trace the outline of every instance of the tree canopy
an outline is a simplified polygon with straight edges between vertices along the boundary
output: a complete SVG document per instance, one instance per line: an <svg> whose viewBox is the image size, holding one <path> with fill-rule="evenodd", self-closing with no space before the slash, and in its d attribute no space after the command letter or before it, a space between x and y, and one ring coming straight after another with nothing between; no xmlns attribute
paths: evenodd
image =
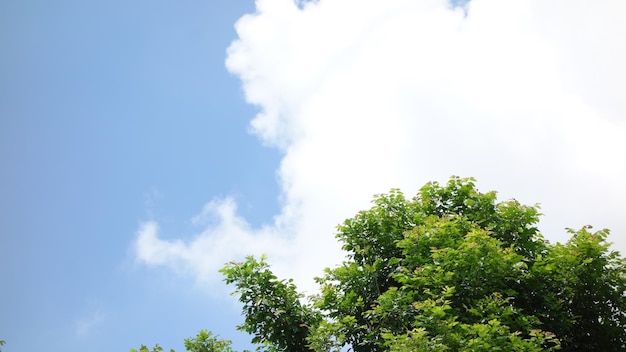
<svg viewBox="0 0 626 352"><path fill-rule="evenodd" d="M186 351L193 352L235 352L231 347L231 341L226 339L222 339L207 330L202 330L193 338L189 338L184 340ZM164 352L163 348L157 344L150 350L147 346L143 345L138 350L132 348L129 352ZM174 350L170 350L170 352L174 352Z"/></svg>
<svg viewBox="0 0 626 352"><path fill-rule="evenodd" d="M292 281L278 279L271 271L264 258L247 257L245 261L228 263L222 270L226 282L236 287L234 293L243 304L244 323L237 328L253 335L252 341L265 351L339 351L348 347L355 352L396 351L616 351L626 349L626 263L607 241L608 230L592 231L591 226L567 230L572 237L565 243L550 244L538 231L539 207L523 205L513 199L498 203L495 192L480 193L476 188L474 179L453 177L444 185L434 182L426 184L415 197L408 199L398 190L375 196L372 207L359 213L339 226L337 236L347 254L345 261L334 268L327 268L322 276L316 279L320 286L319 294L306 298L299 294ZM217 348L201 351L226 351Z"/></svg>

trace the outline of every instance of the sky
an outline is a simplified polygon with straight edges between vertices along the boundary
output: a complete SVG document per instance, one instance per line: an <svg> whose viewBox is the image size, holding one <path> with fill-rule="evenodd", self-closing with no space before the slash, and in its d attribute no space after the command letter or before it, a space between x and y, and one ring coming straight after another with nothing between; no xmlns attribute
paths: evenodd
<svg viewBox="0 0 626 352"><path fill-rule="evenodd" d="M475 177L480 191L498 190L499 200L516 199L525 204L540 204L544 215L539 228L550 242L567 241L566 227L610 228L613 248L626 253L624 208L626 169L626 41L626 2L620 1L473 0L457 7L444 0L322 0L311 2L287 0L227 1L110 0L106 2L23 0L0 3L0 164L0 339L7 341L3 352L40 350L111 351L155 344L184 351L182 340L205 328L234 341L235 349L249 348L249 337L233 328L242 321L240 307L217 271L226 262L265 253L279 277L292 277L304 293L316 292L312 278L345 258L334 237L336 224L370 206L371 196L399 187L409 197L428 181L445 182L450 176Z"/></svg>

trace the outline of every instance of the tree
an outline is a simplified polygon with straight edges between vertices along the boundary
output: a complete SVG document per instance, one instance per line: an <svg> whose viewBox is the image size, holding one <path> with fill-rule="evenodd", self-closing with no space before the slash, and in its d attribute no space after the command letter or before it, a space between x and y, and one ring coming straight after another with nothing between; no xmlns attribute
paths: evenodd
<svg viewBox="0 0 626 352"><path fill-rule="evenodd" d="M301 302L302 295L298 294L292 280L279 280L269 269L264 256L258 261L251 257L247 257L245 262L230 262L221 271L225 276L225 281L229 284L235 284L236 288L234 294L239 295L239 299L243 304L244 324L237 327L238 330L242 330L254 335L252 342L260 345L269 351L288 351L292 352L311 351L306 340L310 327L318 325L321 319L321 314Z"/></svg>
<svg viewBox="0 0 626 352"><path fill-rule="evenodd" d="M231 341L226 339L221 339L210 332L206 330L201 330L196 336L195 338L189 338L184 340L186 351L195 352L235 352L231 347ZM156 344L151 351L146 345L142 345L139 350L131 349L130 352L163 352L163 348L157 344ZM174 350L170 350L170 352L174 352Z"/></svg>
<svg viewBox="0 0 626 352"><path fill-rule="evenodd" d="M163 352L163 348L158 344L156 344L152 349L151 351L147 346L143 345L142 344L139 350L133 349L131 347L130 352ZM170 352L174 352L174 350L170 350Z"/></svg>
<svg viewBox="0 0 626 352"><path fill-rule="evenodd" d="M426 184L414 199L406 199L398 189L375 197L372 208L361 212L338 227L338 236L349 259L317 278L322 293L311 298L313 306L304 304L291 281L279 280L273 275L262 257L260 262L249 256L244 263L230 263L222 270L228 283L233 283L244 307L245 323L239 328L254 335L253 342L260 343L271 351L338 351L348 345L356 352L385 351L537 351L550 350L577 351L581 350L616 351L626 349L626 266L624 260L607 243L608 230L591 232L589 227L569 231L573 237L566 243L553 245L544 240L536 227L540 215L538 206L525 206L514 200L496 203L496 192L480 193L475 187L474 180L454 177L444 186L434 182Z"/></svg>
<svg viewBox="0 0 626 352"><path fill-rule="evenodd" d="M342 351L348 346L356 352L401 351L626 351L626 262L607 242L609 230L591 231L590 225L578 230L567 229L572 237L565 243L551 244L543 238L536 227L540 215L538 206L525 206L514 200L497 202L495 192L480 193L475 186L475 180L453 177L444 185L432 182L425 185L414 198L408 199L398 190L376 196L370 209L362 211L339 226L337 236L347 254L347 259L335 268L327 268L323 276L315 279L320 285L320 293L305 300L291 280L280 280L271 271L264 258L247 257L245 261L228 263L221 271L227 283L236 285L235 293L243 304L244 323L237 328L253 335L252 341L265 351ZM230 351L229 343L213 349L187 349L191 351Z"/></svg>
<svg viewBox="0 0 626 352"><path fill-rule="evenodd" d="M226 339L221 339L213 334L207 330L201 330L195 338L191 338L185 339L184 344L187 351L194 352L235 352L231 347L231 341Z"/></svg>

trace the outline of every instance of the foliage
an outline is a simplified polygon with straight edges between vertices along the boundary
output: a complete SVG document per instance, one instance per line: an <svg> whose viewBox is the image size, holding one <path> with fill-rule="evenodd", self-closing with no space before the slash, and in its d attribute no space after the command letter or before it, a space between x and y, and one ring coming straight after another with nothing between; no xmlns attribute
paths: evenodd
<svg viewBox="0 0 626 352"><path fill-rule="evenodd" d="M151 349L153 350L150 350L147 346L143 345L142 344L139 350L134 349L130 349L130 352L162 352L163 350L163 348L157 344ZM174 350L170 350L170 352L174 352Z"/></svg>
<svg viewBox="0 0 626 352"><path fill-rule="evenodd" d="M347 254L347 259L335 268L325 270L324 275L317 279L321 292L305 301L291 280L279 280L271 271L265 257L229 263L221 270L227 283L236 285L234 293L243 304L244 323L237 328L253 335L252 341L267 351L344 351L347 347L356 352L397 351L609 351L626 350L626 261L607 243L608 230L592 232L590 225L578 230L567 229L572 237L565 243L551 244L543 239L536 226L540 215L538 206L525 206L514 200L496 202L496 192L479 193L472 179L452 177L444 186L434 182L426 184L413 199L408 199L398 190L376 196L370 209L362 211L339 226L337 236Z"/></svg>
<svg viewBox="0 0 626 352"><path fill-rule="evenodd" d="M235 352L231 347L231 340L221 339L217 336L215 336L210 332L206 330L201 330L195 338L191 338L185 339L184 343L186 350L192 352Z"/></svg>
<svg viewBox="0 0 626 352"><path fill-rule="evenodd" d="M3 340L0 340L0 346L2 346L6 344L7 343ZM0 349L0 352L2 351L1 347Z"/></svg>
<svg viewBox="0 0 626 352"><path fill-rule="evenodd" d="M221 339L210 332L206 330L201 330L196 336L195 338L189 338L184 340L186 351L195 352L235 352L231 347L231 341L226 339ZM162 352L163 348L157 344L151 350L143 344L139 350L131 349L130 352ZM170 350L170 352L174 352L174 350Z"/></svg>
<svg viewBox="0 0 626 352"><path fill-rule="evenodd" d="M589 232L588 226L578 231L569 230L573 237L565 244L553 245L544 240L536 226L540 216L538 206L525 206L514 200L497 203L495 192L481 193L476 190L474 180L453 177L445 186L434 182L426 184L414 199L408 199L398 190L376 196L371 209L362 211L339 226L337 236L349 258L336 268L326 269L325 276L317 278L322 293L312 298L316 312L296 303L298 295L293 285L276 279L263 260L257 262L250 256L245 263L229 264L223 272L228 274L226 281L237 285L237 293L244 304L245 331L255 334L255 341L284 350L287 345L268 332L280 325L279 331L285 331L284 321L294 328L306 321L306 329L298 330L298 344L317 351L339 351L346 346L357 352L384 351L466 351L623 350L626 343L625 263L606 241L608 231ZM288 320L275 319L273 313L283 308L286 301L295 306Z"/></svg>
<svg viewBox="0 0 626 352"><path fill-rule="evenodd" d="M258 261L251 257L247 257L245 262L230 262L221 271L225 276L225 282L237 285L234 294L239 295L239 299L243 304L244 324L236 328L254 335L252 342L261 345L259 349L265 349L269 351L287 351L294 352L310 350L306 339L309 334L309 327L318 325L322 316L308 306L301 303L302 295L298 294L292 280L279 280L269 269L264 256Z"/></svg>

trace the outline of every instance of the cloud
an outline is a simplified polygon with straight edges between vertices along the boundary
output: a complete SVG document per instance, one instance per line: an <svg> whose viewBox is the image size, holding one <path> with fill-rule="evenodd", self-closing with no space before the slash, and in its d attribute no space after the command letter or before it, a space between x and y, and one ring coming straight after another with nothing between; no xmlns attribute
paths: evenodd
<svg viewBox="0 0 626 352"><path fill-rule="evenodd" d="M106 315L102 310L96 309L89 314L77 320L75 326L75 332L77 336L82 337L90 335L93 330L97 327L102 324L105 319Z"/></svg>
<svg viewBox="0 0 626 352"><path fill-rule="evenodd" d="M142 222L136 236L135 251L138 260L146 264L156 266L166 266L181 274L188 274L197 276L199 282L212 283L221 279L217 270L227 262L245 257L250 254L269 253L275 255L290 256L285 252L291 245L292 240L276 235L282 231L279 225L257 229L251 229L245 220L236 215L236 204L232 198L213 200L206 205L200 214L192 218L192 223L201 226L206 226L204 231L189 242L178 240L171 241L160 239L158 235L158 225L155 221Z"/></svg>
<svg viewBox="0 0 626 352"><path fill-rule="evenodd" d="M239 38L228 48L227 68L241 79L248 103L259 106L261 111L251 122L251 129L263 143L280 149L284 154L279 171L282 209L269 226L254 230L237 213L233 199L213 200L198 219L215 218L190 242L161 240L155 223L145 223L138 232L137 256L144 263L171 267L212 283L221 264L244 254L268 253L279 274L292 277L309 291L314 288L309 278L343 259L334 237L334 226L369 205L370 196L398 186L410 195L431 179L445 182L450 175L475 176L482 191L498 190L502 200L514 197L526 204L541 203L545 216L540 228L550 240L566 240L565 227L578 227L588 224L613 230L615 247L626 253L626 240L620 234L626 231L622 201L626 195L623 182L626 178L626 105L623 98L626 94L626 44L621 36L626 32L626 2L472 0L463 8L453 8L445 1L318 0L297 6L292 0L256 0L257 12L244 16L235 24Z"/></svg>

